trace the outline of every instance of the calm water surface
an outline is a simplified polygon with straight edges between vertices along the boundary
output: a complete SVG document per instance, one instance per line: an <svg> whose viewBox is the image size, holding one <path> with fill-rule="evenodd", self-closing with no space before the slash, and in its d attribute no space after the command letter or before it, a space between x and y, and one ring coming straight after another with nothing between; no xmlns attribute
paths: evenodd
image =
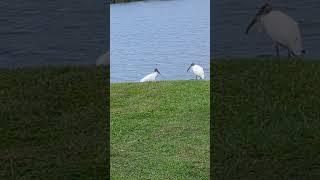
<svg viewBox="0 0 320 180"><path fill-rule="evenodd" d="M172 0L170 1L146 1L111 5L110 19L111 23L110 45L111 49L111 82L132 82L139 81L142 77L151 72L157 67L162 75L159 76L159 80L167 80L190 79L195 77L189 72L185 72L192 62L199 64L205 68L206 79L209 79L210 29L210 11L209 0Z"/></svg>
<svg viewBox="0 0 320 180"><path fill-rule="evenodd" d="M72 64L94 64L97 57L108 49L108 30L107 26L108 20L107 15L108 7L106 1L99 0L93 1L62 0L42 1L8 0L2 0L0 3L0 37L1 41L0 46L0 68L10 68L30 66L55 65Z"/></svg>
<svg viewBox="0 0 320 180"><path fill-rule="evenodd" d="M275 55L275 51L270 39L263 32L259 33L257 28L249 32L249 35L245 35L245 29L257 11L257 8L263 5L267 1L263 0L248 0L244 1L232 0L221 0L219 1L213 1L213 13L214 17L212 27L214 41L213 42L212 55L215 57L254 57L264 55ZM304 47L307 51L306 58L320 58L320 1L316 0L278 0L273 2L274 9L283 11L294 19L299 22L302 33ZM284 49L281 54L286 57L288 52Z"/></svg>

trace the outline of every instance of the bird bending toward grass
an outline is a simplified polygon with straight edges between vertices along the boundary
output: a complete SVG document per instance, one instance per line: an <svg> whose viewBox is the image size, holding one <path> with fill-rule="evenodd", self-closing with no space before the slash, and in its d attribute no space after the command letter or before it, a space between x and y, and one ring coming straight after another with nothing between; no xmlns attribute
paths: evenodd
<svg viewBox="0 0 320 180"><path fill-rule="evenodd" d="M158 68L154 69L154 72L147 75L143 78L139 81L141 82L152 82L156 81L157 76L160 75L161 75L158 69L156 69Z"/></svg>

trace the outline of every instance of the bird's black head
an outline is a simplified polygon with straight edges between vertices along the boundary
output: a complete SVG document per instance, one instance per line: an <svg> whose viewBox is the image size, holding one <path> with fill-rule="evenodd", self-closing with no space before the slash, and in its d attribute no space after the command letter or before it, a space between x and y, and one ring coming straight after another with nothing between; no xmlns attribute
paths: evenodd
<svg viewBox="0 0 320 180"><path fill-rule="evenodd" d="M272 11L272 5L268 2L264 4L259 10L256 15L257 16L263 15L267 14Z"/></svg>
<svg viewBox="0 0 320 180"><path fill-rule="evenodd" d="M187 70L187 73L191 67L195 65L195 63L192 63Z"/></svg>
<svg viewBox="0 0 320 180"><path fill-rule="evenodd" d="M249 31L254 24L257 23L260 17L271 12L272 11L272 7L270 3L271 2L269 2L265 3L262 7L260 7L259 11L258 11L253 19L247 27L246 32L247 35Z"/></svg>
<svg viewBox="0 0 320 180"><path fill-rule="evenodd" d="M154 72L160 73L158 74L161 74L157 68L156 69L155 67Z"/></svg>

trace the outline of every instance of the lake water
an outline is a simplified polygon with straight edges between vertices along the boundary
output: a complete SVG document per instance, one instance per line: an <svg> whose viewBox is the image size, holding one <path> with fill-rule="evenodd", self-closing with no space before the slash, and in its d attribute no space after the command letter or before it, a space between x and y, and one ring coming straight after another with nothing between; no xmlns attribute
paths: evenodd
<svg viewBox="0 0 320 180"><path fill-rule="evenodd" d="M257 8L262 6L267 0L248 0L244 1L232 0L221 0L212 2L213 22L212 26L213 36L213 48L211 49L213 57L254 57L264 55L275 55L275 51L270 39L263 32L259 33L257 29L252 29L247 36L245 30L248 24L256 13L258 9ZM306 58L320 58L320 10L319 12L320 4L318 0L278 0L273 2L274 9L280 10L287 14L297 21L299 22L302 33L304 47L307 51ZM282 49L282 55L286 57L287 55L287 51Z"/></svg>
<svg viewBox="0 0 320 180"><path fill-rule="evenodd" d="M204 67L206 79L209 79L210 33L210 4L209 0L172 0L168 1L147 1L117 4L112 4L110 8L110 25L111 71L111 82L133 82L138 81L147 74L151 73L154 68L158 68L161 74L158 78L160 80L172 80L189 79L196 78L191 73L186 71L190 64L193 62Z"/></svg>
<svg viewBox="0 0 320 180"><path fill-rule="evenodd" d="M209 68L208 60L209 52L209 0L173 0L165 1L155 0L153 1L139 2L111 5L111 40L112 46L111 61L111 78L112 82L136 81L157 67L163 75L158 79L188 79L193 78L192 74L185 71L191 62L201 64L205 69L208 78ZM89 1L64 0L42 1L4 0L0 2L0 35L1 39L0 48L0 68L7 67L35 66L39 65L84 64L94 64L97 57L108 49L109 41L108 26L109 22L107 1L103 0ZM212 55L216 57L254 57L262 55L274 55L274 50L268 37L263 33L259 33L253 29L248 36L244 34L245 28L258 9L265 1L259 0L240 1L236 0L217 0L211 2L213 15L212 34ZM306 58L320 58L319 44L320 40L320 4L318 0L278 0L273 2L274 8L283 11L297 20L300 24L305 48L307 51ZM286 57L286 51L282 52Z"/></svg>
<svg viewBox="0 0 320 180"><path fill-rule="evenodd" d="M109 34L107 26L109 20L107 15L109 8L105 0L86 1L68 0L36 1L14 0L2 0L0 3L0 37L1 41L0 46L0 68L10 68L30 66L73 64L94 64L97 57L108 49L109 41Z"/></svg>

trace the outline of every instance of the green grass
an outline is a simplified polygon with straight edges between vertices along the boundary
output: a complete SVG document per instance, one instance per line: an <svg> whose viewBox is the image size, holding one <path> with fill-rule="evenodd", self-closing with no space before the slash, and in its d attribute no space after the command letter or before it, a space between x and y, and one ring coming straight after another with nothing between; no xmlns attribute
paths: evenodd
<svg viewBox="0 0 320 180"><path fill-rule="evenodd" d="M111 179L118 179L209 179L209 173L209 85L209 81L200 81L191 80L187 81L162 81L151 83L123 83L111 85Z"/></svg>
<svg viewBox="0 0 320 180"><path fill-rule="evenodd" d="M320 179L320 72L320 61L311 61L276 59L270 59L262 60L252 59L250 60L214 60L211 66L212 77L211 98L212 118L211 122L212 144L212 165L211 172L213 179L287 179Z"/></svg>
<svg viewBox="0 0 320 180"><path fill-rule="evenodd" d="M40 67L38 68L29 68L9 70L3 69L0 70L0 179L105 179L108 172L108 141L107 137L108 129L107 125L108 109L107 105L106 86L106 69L93 67Z"/></svg>

